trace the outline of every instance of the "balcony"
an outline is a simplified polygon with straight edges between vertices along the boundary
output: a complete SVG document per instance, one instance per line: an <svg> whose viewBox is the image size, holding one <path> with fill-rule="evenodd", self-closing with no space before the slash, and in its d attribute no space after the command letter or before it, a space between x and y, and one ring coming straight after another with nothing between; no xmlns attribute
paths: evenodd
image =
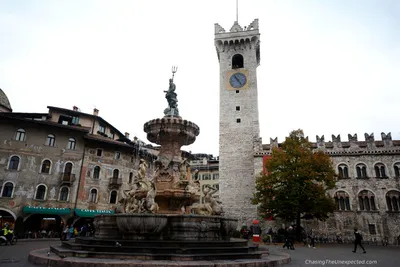
<svg viewBox="0 0 400 267"><path fill-rule="evenodd" d="M122 178L111 178L109 181L109 186L116 187L118 187L122 185Z"/></svg>
<svg viewBox="0 0 400 267"><path fill-rule="evenodd" d="M62 183L69 184L73 183L74 182L76 178L75 179L75 174L69 173L61 173L60 178Z"/></svg>

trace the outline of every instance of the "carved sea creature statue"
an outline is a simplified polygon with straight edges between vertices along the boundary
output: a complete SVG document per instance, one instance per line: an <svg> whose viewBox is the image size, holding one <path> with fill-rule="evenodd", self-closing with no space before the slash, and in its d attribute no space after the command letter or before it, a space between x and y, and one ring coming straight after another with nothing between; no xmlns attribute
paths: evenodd
<svg viewBox="0 0 400 267"><path fill-rule="evenodd" d="M119 201L120 205L120 206L119 210L124 213L137 213L139 210L139 204L137 199L136 198L136 192L137 188L136 187L132 187L131 189L122 191L123 195L123 198Z"/></svg>
<svg viewBox="0 0 400 267"><path fill-rule="evenodd" d="M138 174L136 177L136 182L138 185L138 189L141 190L150 190L151 186L151 181L147 178L146 177L148 165L146 161L143 159L141 159L140 162L139 167Z"/></svg>
<svg viewBox="0 0 400 267"><path fill-rule="evenodd" d="M200 192L200 184L198 180L191 180L187 186L185 190L190 193L192 194L196 194Z"/></svg>
<svg viewBox="0 0 400 267"><path fill-rule="evenodd" d="M219 190L207 184L203 190L204 195L204 204L200 204L192 206L192 211L193 209L196 214L205 215L221 215L223 212L221 202L213 195Z"/></svg>
<svg viewBox="0 0 400 267"><path fill-rule="evenodd" d="M153 182L152 187L147 193L145 204L145 209L149 212L153 213L157 213L159 209L159 207L157 203L155 202L156 192L155 187Z"/></svg>

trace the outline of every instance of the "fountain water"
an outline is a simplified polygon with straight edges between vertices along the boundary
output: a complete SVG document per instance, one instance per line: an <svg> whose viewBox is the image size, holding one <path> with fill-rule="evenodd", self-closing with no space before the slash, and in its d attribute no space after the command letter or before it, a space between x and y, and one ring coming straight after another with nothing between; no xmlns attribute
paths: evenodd
<svg viewBox="0 0 400 267"><path fill-rule="evenodd" d="M122 191L123 198L120 202L119 214L96 215L94 223L96 232L94 237L78 237L73 241L62 242L61 246L51 246L51 251L58 255L69 257L79 257L117 259L175 260L258 259L263 255L256 247L248 248L247 240L230 238L231 234L237 227L237 219L223 217L223 212L219 201L212 196L217 190L210 186L205 189L205 203L192 206L195 214L191 214L191 205L199 200L198 193L200 189L198 181L188 180L188 162L181 157L181 146L192 144L199 134L199 127L194 123L180 118L177 106L177 99L176 88L172 77L168 91L165 91L169 106L164 112L165 117L152 120L144 124L144 130L147 134L147 140L160 145L159 155L155 163L155 172L148 177L147 164L146 160L141 160L138 172L131 189ZM173 68L173 75L177 69Z"/></svg>

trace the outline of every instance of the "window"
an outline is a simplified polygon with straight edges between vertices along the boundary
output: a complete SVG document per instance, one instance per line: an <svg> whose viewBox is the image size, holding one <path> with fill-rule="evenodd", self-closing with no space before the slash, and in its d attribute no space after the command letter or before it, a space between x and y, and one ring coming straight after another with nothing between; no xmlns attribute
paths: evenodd
<svg viewBox="0 0 400 267"><path fill-rule="evenodd" d="M358 195L359 204L360 210L366 211L375 210L376 210L375 197L373 193L371 191L367 190L362 190Z"/></svg>
<svg viewBox="0 0 400 267"><path fill-rule="evenodd" d="M60 190L60 194L59 201L68 201L68 197L69 191L68 187L62 187Z"/></svg>
<svg viewBox="0 0 400 267"><path fill-rule="evenodd" d="M64 172L64 176L68 176L68 177L70 176L72 172L72 168L73 166L71 162L69 162L65 164Z"/></svg>
<svg viewBox="0 0 400 267"><path fill-rule="evenodd" d="M115 159L118 160L120 159L121 153L117 151L116 153L115 151Z"/></svg>
<svg viewBox="0 0 400 267"><path fill-rule="evenodd" d="M50 172L51 164L50 160L44 160L42 163L41 169L41 173L49 174Z"/></svg>
<svg viewBox="0 0 400 267"><path fill-rule="evenodd" d="M388 209L388 211L396 211L396 212L400 210L400 192L395 190L391 190L386 193L386 201Z"/></svg>
<svg viewBox="0 0 400 267"><path fill-rule="evenodd" d="M131 184L133 180L133 172L130 172L129 175L129 184Z"/></svg>
<svg viewBox="0 0 400 267"><path fill-rule="evenodd" d="M111 191L110 195L110 199L109 203L112 204L116 204L117 202L117 192L115 191Z"/></svg>
<svg viewBox="0 0 400 267"><path fill-rule="evenodd" d="M243 56L239 54L237 54L232 57L232 69L242 68L244 67L244 63Z"/></svg>
<svg viewBox="0 0 400 267"><path fill-rule="evenodd" d="M99 179L100 175L100 168L99 166L95 166L94 168L93 177L95 179Z"/></svg>
<svg viewBox="0 0 400 267"><path fill-rule="evenodd" d="M26 133L24 129L18 129L16 133L16 135L15 140L18 141L25 141L25 135Z"/></svg>
<svg viewBox="0 0 400 267"><path fill-rule="evenodd" d="M76 146L76 140L73 138L69 138L67 149L74 150L75 150Z"/></svg>
<svg viewBox="0 0 400 267"><path fill-rule="evenodd" d="M73 125L78 125L79 123L79 117L72 117L72 121L71 121Z"/></svg>
<svg viewBox="0 0 400 267"><path fill-rule="evenodd" d="M370 235L376 235L376 229L375 224L368 224L369 232Z"/></svg>
<svg viewBox="0 0 400 267"><path fill-rule="evenodd" d="M357 178L367 178L366 167L364 164L359 164L356 166Z"/></svg>
<svg viewBox="0 0 400 267"><path fill-rule="evenodd" d="M212 175L213 178L211 179L215 180L219 179L219 174L217 173Z"/></svg>
<svg viewBox="0 0 400 267"><path fill-rule="evenodd" d="M399 178L400 176L400 164L398 163L395 165L394 166L395 177Z"/></svg>
<svg viewBox="0 0 400 267"><path fill-rule="evenodd" d="M343 164L340 164L338 167L338 171L339 177L340 179L349 178L348 172L348 168L347 165Z"/></svg>
<svg viewBox="0 0 400 267"><path fill-rule="evenodd" d="M382 163L377 163L379 164L376 164L374 168L375 170L375 174L377 178L386 178L385 164L384 166Z"/></svg>
<svg viewBox="0 0 400 267"><path fill-rule="evenodd" d="M49 134L47 137L46 144L48 146L53 146L54 148L55 144L55 136L53 134Z"/></svg>
<svg viewBox="0 0 400 267"><path fill-rule="evenodd" d="M334 198L336 206L336 210L342 211L346 211L350 210L350 199L348 194L344 191L337 191L334 196Z"/></svg>
<svg viewBox="0 0 400 267"><path fill-rule="evenodd" d="M3 186L1 197L12 197L12 195L14 187L13 183L9 182L6 182Z"/></svg>
<svg viewBox="0 0 400 267"><path fill-rule="evenodd" d="M110 132L110 138L113 139L115 138L115 133L114 132Z"/></svg>
<svg viewBox="0 0 400 267"><path fill-rule="evenodd" d="M100 157L101 155L102 157L102 149L97 149L97 151L96 155Z"/></svg>
<svg viewBox="0 0 400 267"><path fill-rule="evenodd" d="M94 189L94 188L90 190L89 197L89 202L96 203L97 199L97 189Z"/></svg>
<svg viewBox="0 0 400 267"><path fill-rule="evenodd" d="M240 117L239 119L238 117L236 120L237 123L240 123L241 121Z"/></svg>
<svg viewBox="0 0 400 267"><path fill-rule="evenodd" d="M118 169L114 169L113 174L113 179L118 179L119 175L119 170Z"/></svg>
<svg viewBox="0 0 400 267"><path fill-rule="evenodd" d="M203 174L202 176L202 180L211 180L211 175L209 174Z"/></svg>
<svg viewBox="0 0 400 267"><path fill-rule="evenodd" d="M8 169L11 170L18 170L20 161L20 157L18 156L13 156L10 158L9 165Z"/></svg>
<svg viewBox="0 0 400 267"><path fill-rule="evenodd" d="M236 111L240 111L240 106L236 106Z"/></svg>
<svg viewBox="0 0 400 267"><path fill-rule="evenodd" d="M99 127L99 132L104 133L105 133L105 126L100 124Z"/></svg>
<svg viewBox="0 0 400 267"><path fill-rule="evenodd" d="M46 189L45 185L39 185L36 190L35 199L38 200L44 200L45 198L46 193Z"/></svg>
<svg viewBox="0 0 400 267"><path fill-rule="evenodd" d="M238 90L236 90L236 94L237 94L241 91Z"/></svg>

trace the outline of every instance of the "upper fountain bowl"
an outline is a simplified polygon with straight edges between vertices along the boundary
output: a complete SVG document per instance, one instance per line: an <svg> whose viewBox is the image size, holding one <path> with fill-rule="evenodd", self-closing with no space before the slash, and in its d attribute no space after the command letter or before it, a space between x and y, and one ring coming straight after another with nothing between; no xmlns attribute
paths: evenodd
<svg viewBox="0 0 400 267"><path fill-rule="evenodd" d="M162 144L171 140L178 141L182 145L189 145L195 142L196 138L199 134L200 129L195 123L185 120L179 117L169 117L165 117L160 119L160 118L149 121L144 124L144 130L147 134L147 139L151 142L158 144Z"/></svg>

